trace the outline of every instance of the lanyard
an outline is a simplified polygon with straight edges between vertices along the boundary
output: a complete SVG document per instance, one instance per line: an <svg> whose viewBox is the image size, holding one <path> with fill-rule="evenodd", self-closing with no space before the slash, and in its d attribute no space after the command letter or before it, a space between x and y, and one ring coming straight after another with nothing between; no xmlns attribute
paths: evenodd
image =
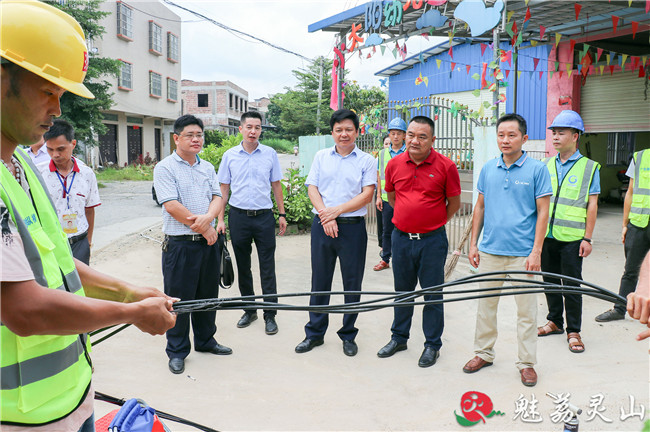
<svg viewBox="0 0 650 432"><path fill-rule="evenodd" d="M74 170L69 186L67 190L61 176L57 170L56 174L59 181L63 189L63 198L66 198L67 202L67 208L70 209L69 202L69 195L72 188L73 183L76 176L76 172ZM66 180L67 182L67 178L66 176Z"/></svg>

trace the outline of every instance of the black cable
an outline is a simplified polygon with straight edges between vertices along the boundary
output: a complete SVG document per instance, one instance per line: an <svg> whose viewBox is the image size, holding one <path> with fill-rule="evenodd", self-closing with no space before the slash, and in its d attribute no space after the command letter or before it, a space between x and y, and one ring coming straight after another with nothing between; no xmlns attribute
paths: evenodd
<svg viewBox="0 0 650 432"><path fill-rule="evenodd" d="M214 429L191 421L153 408L159 418L191 426L199 430L207 432L219 432ZM95 399L101 401L111 403L119 406L123 406L127 400L118 398L96 391L95 394Z"/></svg>

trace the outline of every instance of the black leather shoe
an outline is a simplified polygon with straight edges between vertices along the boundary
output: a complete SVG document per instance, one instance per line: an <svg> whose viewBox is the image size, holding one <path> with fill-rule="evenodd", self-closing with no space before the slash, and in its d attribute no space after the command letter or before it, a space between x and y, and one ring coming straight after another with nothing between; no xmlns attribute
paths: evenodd
<svg viewBox="0 0 650 432"><path fill-rule="evenodd" d="M244 314L240 319L237 324L238 329L239 328L243 328L247 327L254 321L258 319L257 313L251 313L253 314L245 313Z"/></svg>
<svg viewBox="0 0 650 432"><path fill-rule="evenodd" d="M323 339L313 340L314 339L305 338L303 341L296 346L295 351L297 353L303 353L311 351L314 348L323 344L324 343Z"/></svg>
<svg viewBox="0 0 650 432"><path fill-rule="evenodd" d="M221 345L219 343L215 343L217 344L212 348L208 350L198 350L198 349L195 351L209 353L217 355L229 355L233 352L231 348Z"/></svg>
<svg viewBox="0 0 650 432"><path fill-rule="evenodd" d="M273 335L277 333L278 333L278 327L274 317L270 317L265 319L265 333L268 335Z"/></svg>
<svg viewBox="0 0 650 432"><path fill-rule="evenodd" d="M622 320L626 317L624 312L622 313L615 309L611 309L607 311L603 313L602 313L595 317L595 321L600 322L608 322L618 320Z"/></svg>
<svg viewBox="0 0 650 432"><path fill-rule="evenodd" d="M168 365L171 372L175 374L180 374L184 372L184 359L180 358L171 358Z"/></svg>
<svg viewBox="0 0 650 432"><path fill-rule="evenodd" d="M385 358L389 357L393 355L397 352L407 350L407 343L401 344L397 343L395 340L391 339L388 344L387 344L382 348L378 351L377 356L381 358Z"/></svg>
<svg viewBox="0 0 650 432"><path fill-rule="evenodd" d="M353 340L344 340L343 343L343 351L345 355L350 356L354 356L356 355L358 351L358 347L355 341Z"/></svg>
<svg viewBox="0 0 650 432"><path fill-rule="evenodd" d="M429 367L435 364L439 356L439 351L434 349L431 347L425 347L425 348L418 362L418 366L425 368L425 367Z"/></svg>

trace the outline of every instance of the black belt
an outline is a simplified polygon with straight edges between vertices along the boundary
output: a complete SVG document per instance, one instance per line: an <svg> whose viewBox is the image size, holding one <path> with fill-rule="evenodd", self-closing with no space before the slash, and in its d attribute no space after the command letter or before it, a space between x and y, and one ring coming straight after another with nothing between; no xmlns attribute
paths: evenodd
<svg viewBox="0 0 650 432"><path fill-rule="evenodd" d="M396 228L394 228L396 232L397 232L402 235L407 237L411 240L419 240L433 235L441 231L445 232L445 227L444 225L434 230L424 233L410 233L404 232Z"/></svg>
<svg viewBox="0 0 650 432"><path fill-rule="evenodd" d="M229 209L234 210L240 213L243 213L247 215L252 217L264 214L269 213L273 210L271 209L247 210L238 208L231 205Z"/></svg>
<svg viewBox="0 0 650 432"><path fill-rule="evenodd" d="M337 217L336 220L337 224L356 224L364 222L365 218L362 216L359 216L355 217Z"/></svg>
<svg viewBox="0 0 650 432"><path fill-rule="evenodd" d="M196 242L207 241L203 235L199 234L194 234L196 235L167 235L165 236L167 239Z"/></svg>
<svg viewBox="0 0 650 432"><path fill-rule="evenodd" d="M82 234L68 238L68 241L70 245L72 245L86 238L88 233L87 231Z"/></svg>

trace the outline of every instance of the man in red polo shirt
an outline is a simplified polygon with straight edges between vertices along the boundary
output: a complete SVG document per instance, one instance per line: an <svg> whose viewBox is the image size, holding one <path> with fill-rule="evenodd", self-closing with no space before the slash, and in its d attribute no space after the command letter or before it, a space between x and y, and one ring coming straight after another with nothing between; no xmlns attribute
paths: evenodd
<svg viewBox="0 0 650 432"><path fill-rule="evenodd" d="M448 242L444 226L460 207L460 197L461 191L459 175L456 165L448 158L433 150L434 137L434 123L429 117L417 116L410 121L406 135L407 151L395 157L387 164L385 189L388 194L388 201L394 208L393 222L395 226L392 236L392 253L395 290L399 292L414 291L419 279L420 287L427 288L444 283L444 266L448 250ZM436 363L442 343L441 338L444 326L444 309L441 303L425 306L423 312L423 330L425 337L424 350L418 362L419 367L429 367ZM390 342L376 354L382 358L389 357L399 351L406 350L414 307L394 307L394 320L391 328L392 336ZM425 300L442 299L442 294L431 294L424 296Z"/></svg>

